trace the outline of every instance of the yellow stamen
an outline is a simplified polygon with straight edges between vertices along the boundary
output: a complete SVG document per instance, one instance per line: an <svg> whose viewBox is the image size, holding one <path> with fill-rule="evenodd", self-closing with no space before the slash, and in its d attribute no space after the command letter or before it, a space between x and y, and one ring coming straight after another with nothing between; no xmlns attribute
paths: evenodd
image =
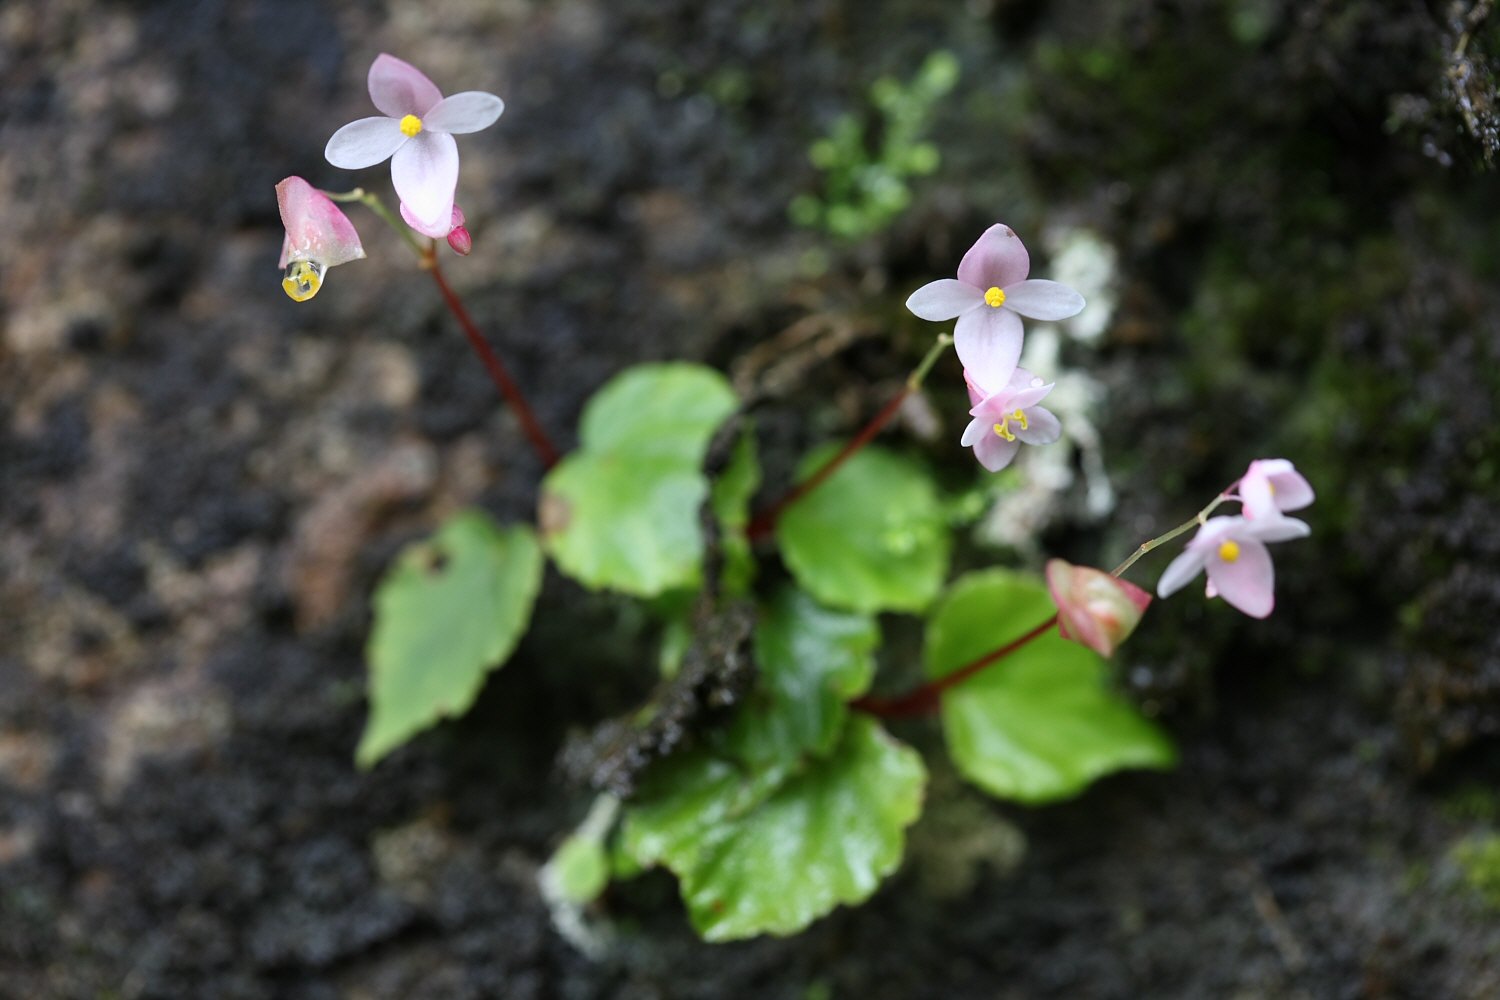
<svg viewBox="0 0 1500 1000"><path fill-rule="evenodd" d="M304 259L291 261L285 269L282 284L284 290L289 297L298 302L306 301L316 295L321 286L323 267L315 261Z"/></svg>
<svg viewBox="0 0 1500 1000"><path fill-rule="evenodd" d="M1240 554L1240 547L1234 540L1226 540L1219 545L1218 554L1222 561L1230 563L1236 562Z"/></svg>
<svg viewBox="0 0 1500 1000"><path fill-rule="evenodd" d="M1016 437L1014 433L1010 431L1008 426L1009 418L993 425L994 434L1008 441L1015 441Z"/></svg>
<svg viewBox="0 0 1500 1000"><path fill-rule="evenodd" d="M1029 423L1027 417L1021 409L1016 409L1011 418L1017 421L1023 430L1029 429Z"/></svg>
<svg viewBox="0 0 1500 1000"><path fill-rule="evenodd" d="M408 137L414 137L422 131L422 120L416 116L411 114L407 114L400 120L399 125L400 131Z"/></svg>
<svg viewBox="0 0 1500 1000"><path fill-rule="evenodd" d="M996 308L1000 307L1005 301L1006 297L1004 291L998 287L990 287L984 294L984 302L991 307Z"/></svg>

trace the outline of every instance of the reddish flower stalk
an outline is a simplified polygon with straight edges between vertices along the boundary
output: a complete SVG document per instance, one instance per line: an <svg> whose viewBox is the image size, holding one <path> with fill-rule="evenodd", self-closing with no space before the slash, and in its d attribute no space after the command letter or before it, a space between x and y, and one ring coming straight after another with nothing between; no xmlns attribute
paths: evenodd
<svg viewBox="0 0 1500 1000"><path fill-rule="evenodd" d="M902 695L890 698L880 698L867 695L850 703L850 707L883 718L908 718L931 714L939 710L941 694L1046 634L1057 624L1058 618L1054 615L1023 635L944 676L928 682Z"/></svg>
<svg viewBox="0 0 1500 1000"><path fill-rule="evenodd" d="M453 314L505 400L517 416L532 447L546 469L551 469L558 461L559 453L541 426L519 387L477 327L462 302L443 276L436 254L429 251L423 258L445 303Z"/></svg>
<svg viewBox="0 0 1500 1000"><path fill-rule="evenodd" d="M951 336L940 335L918 366L908 377L904 388L882 408L853 439L814 473L799 483L778 500L754 516L746 530L748 539L755 542L773 531L780 516L785 510L820 486L845 462L869 443L896 415L907 398L918 390L934 363L952 341Z"/></svg>

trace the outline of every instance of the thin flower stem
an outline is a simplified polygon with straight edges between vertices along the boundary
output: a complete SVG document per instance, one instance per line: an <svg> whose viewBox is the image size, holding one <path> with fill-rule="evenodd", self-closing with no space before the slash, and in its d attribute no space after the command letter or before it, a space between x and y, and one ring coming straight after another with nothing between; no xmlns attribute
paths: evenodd
<svg viewBox="0 0 1500 1000"><path fill-rule="evenodd" d="M1157 547L1175 538L1196 527L1201 527L1206 521L1210 513L1223 503L1233 498L1230 493L1232 486L1223 492L1191 519L1165 533L1142 544L1124 561L1112 571L1111 575L1118 578L1143 556Z"/></svg>
<svg viewBox="0 0 1500 1000"><path fill-rule="evenodd" d="M550 469L557 463L559 453L541 426L519 387L479 330L460 299L445 279L435 253L430 248L425 255L426 265L445 303L454 316L506 402L516 414L531 445L546 469Z"/></svg>
<svg viewBox="0 0 1500 1000"><path fill-rule="evenodd" d="M781 514L789 507L819 487L845 462L870 442L894 417L908 397L918 391L930 370L952 340L951 336L943 333L908 377L902 391L894 397L835 455L813 473L752 519L747 529L747 537L752 541L761 539L773 530Z"/></svg>
<svg viewBox="0 0 1500 1000"><path fill-rule="evenodd" d="M394 230L417 256L425 267L430 258L430 251L419 243L412 234L411 230L395 217L377 196L359 187L347 192L322 192L334 202L357 202L366 206Z"/></svg>

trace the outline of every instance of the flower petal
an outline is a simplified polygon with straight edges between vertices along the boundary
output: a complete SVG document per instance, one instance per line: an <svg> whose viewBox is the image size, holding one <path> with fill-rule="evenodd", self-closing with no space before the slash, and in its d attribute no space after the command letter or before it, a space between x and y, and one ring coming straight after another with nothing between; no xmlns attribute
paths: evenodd
<svg viewBox="0 0 1500 1000"><path fill-rule="evenodd" d="M992 433L987 433L982 435L974 445L975 454L980 463L990 472L999 472L1009 465L1018 453L1020 445L1018 440L1009 440Z"/></svg>
<svg viewBox="0 0 1500 1000"><path fill-rule="evenodd" d="M433 82L413 66L395 57L382 53L372 63L368 76L368 88L373 103L383 114L398 120L409 113L423 119L442 99L442 93Z"/></svg>
<svg viewBox="0 0 1500 1000"><path fill-rule="evenodd" d="M983 292L992 287L1006 288L1024 281L1029 273L1029 255L1021 241L1008 226L997 224L990 227L964 255L957 272L958 280L976 287Z"/></svg>
<svg viewBox="0 0 1500 1000"><path fill-rule="evenodd" d="M1030 279L1006 288L1004 306L1028 318L1046 321L1061 320L1078 314L1085 307L1085 300L1077 291L1066 285L1053 281L1041 279Z"/></svg>
<svg viewBox="0 0 1500 1000"><path fill-rule="evenodd" d="M356 170L375 165L390 157L408 141L397 121L386 117L369 117L347 124L334 133L325 147L325 157L329 163L342 169Z"/></svg>
<svg viewBox="0 0 1500 1000"><path fill-rule="evenodd" d="M961 446L966 447L971 447L979 441L982 435L989 432L991 425L981 418L975 416L966 427L961 439Z"/></svg>
<svg viewBox="0 0 1500 1000"><path fill-rule="evenodd" d="M436 239L442 239L446 237L456 228L463 224L462 212L455 205L447 222L436 226L430 225L417 218L403 201L400 205L400 214L403 220L414 230L426 236Z"/></svg>
<svg viewBox="0 0 1500 1000"><path fill-rule="evenodd" d="M1274 570L1270 554L1264 545L1252 538L1240 538L1238 555L1234 562L1226 562L1215 553L1208 554L1206 565L1209 580L1227 603L1251 617L1264 618L1270 614L1274 606Z"/></svg>
<svg viewBox="0 0 1500 1000"><path fill-rule="evenodd" d="M922 319L932 321L944 321L955 318L972 309L984 305L984 295L981 289L954 279L939 279L921 287L911 294L906 303L908 309Z"/></svg>
<svg viewBox="0 0 1500 1000"><path fill-rule="evenodd" d="M1025 427L1013 426L1012 429L1020 441L1029 445L1046 445L1057 441L1061 435L1061 424L1055 414L1044 408L1037 406L1022 410L1028 421Z"/></svg>
<svg viewBox="0 0 1500 1000"><path fill-rule="evenodd" d="M1005 386L1015 369L1022 349L1023 329L1019 316L1007 310L987 306L961 314L955 328L955 347L961 361L975 383L985 388Z"/></svg>
<svg viewBox="0 0 1500 1000"><path fill-rule="evenodd" d="M986 388L977 384L968 370L964 369L963 374L971 407L976 406L991 394Z"/></svg>
<svg viewBox="0 0 1500 1000"><path fill-rule="evenodd" d="M400 148L392 160L392 180L397 194L409 212L409 217L420 223L423 231L443 228L444 235L450 228L459 164L456 142L451 135L423 131Z"/></svg>
<svg viewBox="0 0 1500 1000"><path fill-rule="evenodd" d="M470 91L451 95L441 100L422 117L423 129L454 134L463 134L477 132L490 126L499 118L504 109L504 101L497 96L486 92Z"/></svg>
<svg viewBox="0 0 1500 1000"><path fill-rule="evenodd" d="M1203 571L1206 559L1206 554L1190 545L1172 561L1158 581L1157 590L1158 597L1165 598L1179 590Z"/></svg>
<svg viewBox="0 0 1500 1000"><path fill-rule="evenodd" d="M1310 536L1310 526L1300 519L1284 517L1278 514L1274 517L1248 521L1246 535L1264 542L1277 542Z"/></svg>
<svg viewBox="0 0 1500 1000"><path fill-rule="evenodd" d="M276 185L278 208L287 233L279 266L284 267L293 259L301 258L315 260L327 268L365 257L359 237L353 225L343 211L325 195L297 176L290 176Z"/></svg>

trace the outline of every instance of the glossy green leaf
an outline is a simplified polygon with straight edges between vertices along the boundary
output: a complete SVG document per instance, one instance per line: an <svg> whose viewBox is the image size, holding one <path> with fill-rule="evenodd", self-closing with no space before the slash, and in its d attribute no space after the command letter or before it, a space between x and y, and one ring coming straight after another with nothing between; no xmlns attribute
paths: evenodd
<svg viewBox="0 0 1500 1000"><path fill-rule="evenodd" d="M370 717L356 753L357 762L365 768L445 716L458 716L468 709L481 688L485 675L508 658L528 625L543 571L541 553L530 527L519 525L501 529L484 513L469 511L454 516L429 540L406 547L381 582L374 596L374 626L367 651L370 673Z"/></svg>
<svg viewBox="0 0 1500 1000"><path fill-rule="evenodd" d="M716 428L736 407L735 397L723 375L702 366L676 363L634 366L609 382L589 401L582 418L580 448L557 465L543 481L541 511L544 545L561 570L589 587L612 589L640 596L652 596L673 587L691 585L696 581L703 548L698 516L709 487L700 467L705 449Z"/></svg>
<svg viewBox="0 0 1500 1000"><path fill-rule="evenodd" d="M748 592L754 579L756 565L751 546L746 533L750 518L750 503L761 482L761 473L754 436L748 426L736 443L728 466L712 486L712 505L719 522L724 563L720 585L723 592L730 596L743 596Z"/></svg>
<svg viewBox="0 0 1500 1000"><path fill-rule="evenodd" d="M858 452L814 490L787 508L778 519L777 537L784 559L800 585L824 604L863 612L923 610L937 595L947 571L951 538L936 488L927 472L911 461L873 446ZM813 473L838 452L838 445L829 445L812 452L799 467L799 480Z"/></svg>
<svg viewBox="0 0 1500 1000"><path fill-rule="evenodd" d="M874 652L880 641L880 630L872 617L824 608L801 592L787 586L765 607L753 638L760 681L730 731L727 752L750 764L793 759L806 752L827 755L837 744L849 701L867 692L874 674Z"/></svg>
<svg viewBox="0 0 1500 1000"><path fill-rule="evenodd" d="M1175 764L1175 752L1167 736L1108 688L1109 664L1088 648L1060 638L1054 629L943 694L942 715L948 748L961 773L979 787L999 797L1034 803L1074 796L1099 777L1123 768L1166 768ZM928 676L941 677L1012 641L1056 613L1042 581L1002 569L968 574L956 582L931 616L926 643Z"/></svg>
<svg viewBox="0 0 1500 1000"><path fill-rule="evenodd" d="M647 863L660 860L678 876L693 925L709 941L725 941L768 933L782 935L796 932L841 904L857 903L871 896L879 882L899 865L904 845L904 832L920 812L926 772L917 753L889 737L867 716L850 716L830 757L807 757L800 768L784 775L746 769L698 752L674 776L694 778L680 787L665 783L665 798L630 809L623 835L633 854Z"/></svg>

